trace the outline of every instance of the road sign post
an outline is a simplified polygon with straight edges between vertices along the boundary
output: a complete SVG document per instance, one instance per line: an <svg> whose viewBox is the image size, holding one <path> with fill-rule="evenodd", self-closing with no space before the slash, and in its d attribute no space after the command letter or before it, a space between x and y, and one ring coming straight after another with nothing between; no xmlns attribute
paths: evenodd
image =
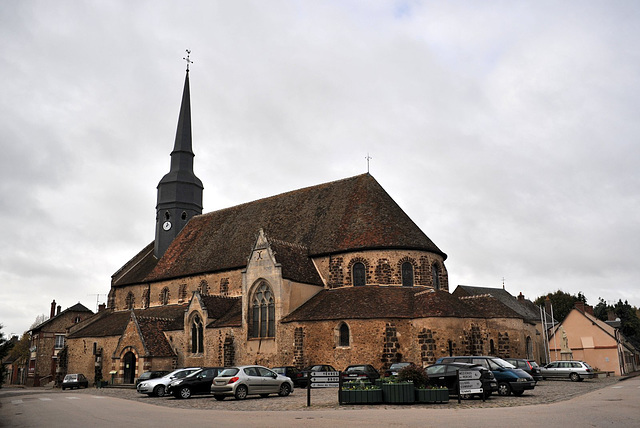
<svg viewBox="0 0 640 428"><path fill-rule="evenodd" d="M310 406L311 389L314 388L339 387L341 379L340 378L340 372L310 372L307 384L307 406Z"/></svg>
<svg viewBox="0 0 640 428"><path fill-rule="evenodd" d="M458 403L461 404L461 394L475 394L480 393L482 397L483 401L485 401L485 395L483 391L481 377L481 370L464 370L460 369L457 373L457 381Z"/></svg>

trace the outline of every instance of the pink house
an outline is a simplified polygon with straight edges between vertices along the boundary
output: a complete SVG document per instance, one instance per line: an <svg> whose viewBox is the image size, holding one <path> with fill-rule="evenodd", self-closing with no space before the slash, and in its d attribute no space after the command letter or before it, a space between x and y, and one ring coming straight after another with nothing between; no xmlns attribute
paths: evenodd
<svg viewBox="0 0 640 428"><path fill-rule="evenodd" d="M581 360L602 371L612 372L619 376L638 370L640 353L622 334L618 329L609 323L601 321L593 315L593 308L577 301L576 306L554 330L549 332L549 345L551 360Z"/></svg>

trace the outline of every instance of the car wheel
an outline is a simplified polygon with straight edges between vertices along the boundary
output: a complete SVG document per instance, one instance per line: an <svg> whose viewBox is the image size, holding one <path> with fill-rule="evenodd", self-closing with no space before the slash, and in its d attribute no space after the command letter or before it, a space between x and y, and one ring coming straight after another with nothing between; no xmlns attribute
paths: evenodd
<svg viewBox="0 0 640 428"><path fill-rule="evenodd" d="M223 395L214 395L214 398L218 401L223 401L225 398L225 396Z"/></svg>
<svg viewBox="0 0 640 428"><path fill-rule="evenodd" d="M288 396L290 394L291 390L290 386L286 383L282 383L279 389L278 395L284 397L284 396Z"/></svg>
<svg viewBox="0 0 640 428"><path fill-rule="evenodd" d="M191 391L189 387L181 387L179 391L179 397L185 399L187 399L191 397Z"/></svg>
<svg viewBox="0 0 640 428"><path fill-rule="evenodd" d="M571 381L576 382L580 380L580 376L576 373L571 373L570 376Z"/></svg>
<svg viewBox="0 0 640 428"><path fill-rule="evenodd" d="M158 397L163 397L165 394L165 389L164 385L158 385L153 389L153 393L152 394Z"/></svg>
<svg viewBox="0 0 640 428"><path fill-rule="evenodd" d="M62 387L63 392L65 389L65 387Z"/></svg>
<svg viewBox="0 0 640 428"><path fill-rule="evenodd" d="M521 391L512 391L513 395L518 396L522 396L524 392L524 390L519 390Z"/></svg>
<svg viewBox="0 0 640 428"><path fill-rule="evenodd" d="M511 391L511 388L509 384L505 382L501 382L498 386L498 394L502 396L506 396L510 395Z"/></svg>
<svg viewBox="0 0 640 428"><path fill-rule="evenodd" d="M234 396L235 395L236 400L242 400L246 398L248 393L248 391L247 387L243 385L242 385L237 386Z"/></svg>

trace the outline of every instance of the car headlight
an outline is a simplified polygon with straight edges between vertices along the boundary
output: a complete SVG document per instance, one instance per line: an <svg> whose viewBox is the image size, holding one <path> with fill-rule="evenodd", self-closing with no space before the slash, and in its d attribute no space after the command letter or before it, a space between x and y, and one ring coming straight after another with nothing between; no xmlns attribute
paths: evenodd
<svg viewBox="0 0 640 428"><path fill-rule="evenodd" d="M139 384L139 387L142 388L146 388L147 386L146 382L143 382Z"/></svg>
<svg viewBox="0 0 640 428"><path fill-rule="evenodd" d="M518 377L517 382L526 382L530 380L526 378L525 378L519 378Z"/></svg>

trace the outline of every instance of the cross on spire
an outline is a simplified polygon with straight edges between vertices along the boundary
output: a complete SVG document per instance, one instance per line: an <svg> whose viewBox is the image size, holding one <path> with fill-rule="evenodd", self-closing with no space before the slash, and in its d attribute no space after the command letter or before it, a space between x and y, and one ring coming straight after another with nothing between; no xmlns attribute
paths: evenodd
<svg viewBox="0 0 640 428"><path fill-rule="evenodd" d="M369 175L370 160L373 158L369 156L369 153L367 153L367 155L365 159L366 159L367 163L367 172Z"/></svg>
<svg viewBox="0 0 640 428"><path fill-rule="evenodd" d="M191 51L188 49L186 49L187 55L186 57L183 57L183 60L185 60L187 64L187 66L186 71L189 72L189 65L194 62L190 60L190 55Z"/></svg>

